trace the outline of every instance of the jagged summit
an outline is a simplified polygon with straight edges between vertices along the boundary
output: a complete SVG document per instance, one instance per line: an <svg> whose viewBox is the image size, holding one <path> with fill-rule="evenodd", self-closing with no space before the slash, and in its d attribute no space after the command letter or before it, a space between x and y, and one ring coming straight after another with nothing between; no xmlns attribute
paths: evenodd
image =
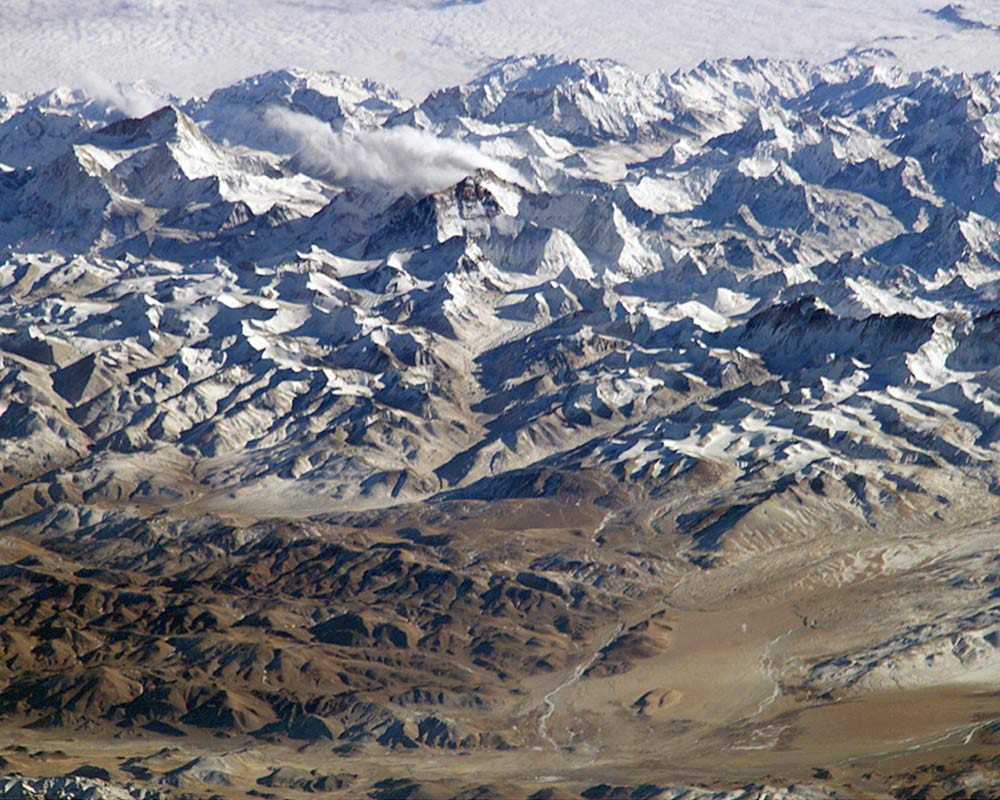
<svg viewBox="0 0 1000 800"><path fill-rule="evenodd" d="M294 141L267 125L265 118L269 111L278 108L309 115L336 128L372 128L381 125L390 117L409 107L410 103L389 87L369 79L359 79L333 72L320 72L297 69L271 71L247 78L231 86L218 89L207 98L189 100L183 107L214 139L283 153L295 151Z"/></svg>
<svg viewBox="0 0 1000 800"><path fill-rule="evenodd" d="M194 122L173 105L167 105L140 118L123 118L95 131L93 135L93 141L105 143L109 146L126 147L152 143L169 139L176 140L186 137L199 138L204 136Z"/></svg>
<svg viewBox="0 0 1000 800"><path fill-rule="evenodd" d="M599 141L631 142L663 128L670 117L663 75L642 75L608 60L560 60L552 56L533 56L503 60L472 84L431 93L417 111L430 121L441 123L461 115L496 124L530 124L543 131L563 137L576 144L593 144Z"/></svg>

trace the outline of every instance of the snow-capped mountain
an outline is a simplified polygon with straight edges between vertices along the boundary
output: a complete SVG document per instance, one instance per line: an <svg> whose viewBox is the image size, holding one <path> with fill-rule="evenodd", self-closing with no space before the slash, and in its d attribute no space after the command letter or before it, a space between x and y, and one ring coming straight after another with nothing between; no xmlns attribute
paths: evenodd
<svg viewBox="0 0 1000 800"><path fill-rule="evenodd" d="M70 473L78 492L157 493L194 472L190 498L225 505L228 494L266 498L279 486L302 497L309 509L366 507L463 491L496 492L516 469L623 469L657 486L681 464L707 458L747 477L764 469L772 480L861 473L877 483L891 466L919 486L928 467L948 465L988 487L994 484L996 401L988 339L1000 266L997 84L993 75L903 74L853 59L825 66L753 61L705 63L687 74L641 76L613 63L527 58L504 62L473 84L434 93L413 109L378 84L300 72L268 73L191 102L134 119L101 117L81 93L51 93L11 112L0 131L0 160L10 165L3 202L5 399L6 445L31 455L9 466L5 507L25 514ZM300 161L320 133L343 147L328 154L374 161L367 171L345 168L321 178ZM398 189L397 173L427 168L441 183L466 169L467 176L428 194ZM139 480L116 465L140 454L170 462L178 472ZM49 438L62 453L53 464Z"/></svg>
<svg viewBox="0 0 1000 800"><path fill-rule="evenodd" d="M0 521L10 530L100 537L140 519L144 537L210 513L225 519L377 519L476 508L475 502L556 498L564 509L598 506L605 517L584 539L590 561L569 550L532 554L531 569L509 576L529 596L555 597L598 618L688 568L719 572L763 553L777 572L788 546L829 536L902 536L909 526L958 526L994 513L1000 486L1000 77L939 72L907 74L871 53L823 65L765 60L709 61L685 73L640 75L612 62L531 57L506 60L469 85L438 90L415 106L378 83L298 70L267 73L135 119L68 90L3 101L0 132ZM816 695L874 685L924 685L932 658L960 638L969 650L948 659L949 676L968 661L995 670L998 616L985 584L987 555L955 547L949 577L969 589L916 634L905 619L841 656L800 663L795 685ZM880 566L935 557L915 545L877 552ZM197 529L190 540L235 558L244 545L219 545ZM599 554L616 525L620 536L615 557ZM598 594L588 606L569 587L585 584ZM844 581L855 563L819 566Z"/></svg>

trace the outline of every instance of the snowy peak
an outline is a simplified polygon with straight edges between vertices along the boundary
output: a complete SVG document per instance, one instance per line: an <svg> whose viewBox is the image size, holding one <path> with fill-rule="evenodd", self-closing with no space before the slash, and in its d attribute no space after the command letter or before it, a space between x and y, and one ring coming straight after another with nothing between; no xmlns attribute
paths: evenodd
<svg viewBox="0 0 1000 800"><path fill-rule="evenodd" d="M216 90L206 99L189 103L188 108L195 118L211 120L230 112L237 106L247 107L280 104L295 108L330 122L337 118L364 109L370 114L387 116L405 107L406 102L388 86L366 79L359 79L333 72L321 72L293 69L270 71L247 78L231 86Z"/></svg>
<svg viewBox="0 0 1000 800"><path fill-rule="evenodd" d="M906 76L867 56L824 65L748 60L709 61L684 74L643 76L610 62L534 57L506 60L469 85L438 91L414 108L377 83L291 70L259 75L198 100L96 125L76 97L48 98L34 142L65 124L59 152L37 149L9 123L33 111L20 105L0 128L26 163L3 173L0 233L7 261L0 283L0 357L18 362L15 395L45 398L30 428L44 451L57 418L65 433L61 458L89 454L77 468L95 481L130 480L115 459L137 452L161 453L182 475L198 474L197 497L219 509L280 486L312 509L365 508L457 491L496 497L522 486L524 470L625 472L654 492L697 462L730 477L737 494L759 477L795 483L848 470L873 477L904 468L914 485L935 480L919 471L931 464L962 470L964 478L992 486L1000 423L990 315L1000 300L1000 226L993 211L999 138L994 78L931 73ZM26 512L51 490L36 491L49 473L24 467L17 501Z"/></svg>
<svg viewBox="0 0 1000 800"><path fill-rule="evenodd" d="M654 135L657 130L664 130L670 117L663 77L659 75L644 76L609 61L559 61L548 55L505 60L472 84L433 93L421 104L420 110L429 120L439 123L460 115L497 125L528 124L578 144L608 141L629 142Z"/></svg>
<svg viewBox="0 0 1000 800"><path fill-rule="evenodd" d="M95 132L92 138L94 142L108 148L119 149L139 147L149 144L169 141L174 143L186 140L208 141L192 120L175 107L168 105L140 118L127 118L114 122Z"/></svg>
<svg viewBox="0 0 1000 800"><path fill-rule="evenodd" d="M336 129L368 129L381 125L390 117L408 108L410 104L388 87L371 80L361 80L331 72L313 72L302 70L278 70L251 77L230 86L216 90L207 99L190 101L184 108L216 141L283 152L295 152L295 142L266 123L266 116L274 109L282 109L316 118Z"/></svg>

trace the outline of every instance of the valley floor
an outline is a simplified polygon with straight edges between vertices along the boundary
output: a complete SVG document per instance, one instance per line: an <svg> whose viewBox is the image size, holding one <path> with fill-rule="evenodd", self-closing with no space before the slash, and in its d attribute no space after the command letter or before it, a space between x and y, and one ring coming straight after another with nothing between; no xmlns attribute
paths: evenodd
<svg viewBox="0 0 1000 800"><path fill-rule="evenodd" d="M701 797L689 787L733 793L709 797L981 797L1000 784L1000 695L996 655L987 648L963 665L948 662L967 645L970 626L959 621L974 616L956 574L990 555L992 525L965 521L922 533L863 530L835 531L702 569L688 567L654 581L604 615L564 653L560 668L506 676L490 687L479 681L482 662L456 662L468 680L450 679L455 690L485 703L479 712L456 708L437 714L447 722L502 734L508 744L498 748L409 746L404 736L389 747L370 740L346 747L342 739L274 740L234 728L207 732L185 724L165 736L146 728L117 729L92 719L71 729L33 725L26 716L8 716L3 723L3 770L35 777L62 777L85 765L106 770L111 782L167 797L308 797L319 791L342 797ZM595 514L609 562L619 561L629 547L650 547L635 530ZM550 544L570 531L542 527L524 538ZM544 526L546 503L532 500L520 511ZM921 630L950 620L939 641ZM390 686L368 695L391 706ZM415 684L413 675L398 674L400 685ZM735 553L740 536L733 534L727 552ZM511 509L507 524L518 525L519 514ZM509 619L503 625L514 635L519 627Z"/></svg>

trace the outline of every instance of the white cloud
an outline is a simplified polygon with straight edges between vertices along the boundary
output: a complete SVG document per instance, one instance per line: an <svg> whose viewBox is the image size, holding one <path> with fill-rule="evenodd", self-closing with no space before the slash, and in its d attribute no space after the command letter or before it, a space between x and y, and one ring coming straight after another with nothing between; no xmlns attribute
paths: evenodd
<svg viewBox="0 0 1000 800"><path fill-rule="evenodd" d="M298 156L302 170L345 183L371 183L393 187L412 194L424 194L440 190L457 182L479 169L487 169L506 180L524 184L524 180L512 166L483 153L471 144L457 140L440 138L416 128L402 127L362 131L335 132L324 122L311 116L276 107L269 110L266 117L268 123L293 138L300 149Z"/></svg>
<svg viewBox="0 0 1000 800"><path fill-rule="evenodd" d="M93 70L83 69L77 77L78 87L88 94L91 98L121 111L130 117L142 117L158 109L169 101L151 90L131 85L124 85L112 82Z"/></svg>
<svg viewBox="0 0 1000 800"><path fill-rule="evenodd" d="M907 70L944 64L954 69L994 70L1000 61L1000 36L991 31L960 28L923 11L942 7L953 0L672 0L630 0L626 4L599 0L497 0L490 2L441 0L1 0L0 5L0 90L43 91L73 80L83 64L117 81L130 82L145 76L177 95L204 94L256 72L290 66L335 70L385 81L416 99L433 89L469 80L499 56L539 52L616 58L640 70L690 68L705 58L754 56L828 61L856 47L885 46L896 52ZM961 0L964 16L995 25L1000 19L997 0Z"/></svg>

